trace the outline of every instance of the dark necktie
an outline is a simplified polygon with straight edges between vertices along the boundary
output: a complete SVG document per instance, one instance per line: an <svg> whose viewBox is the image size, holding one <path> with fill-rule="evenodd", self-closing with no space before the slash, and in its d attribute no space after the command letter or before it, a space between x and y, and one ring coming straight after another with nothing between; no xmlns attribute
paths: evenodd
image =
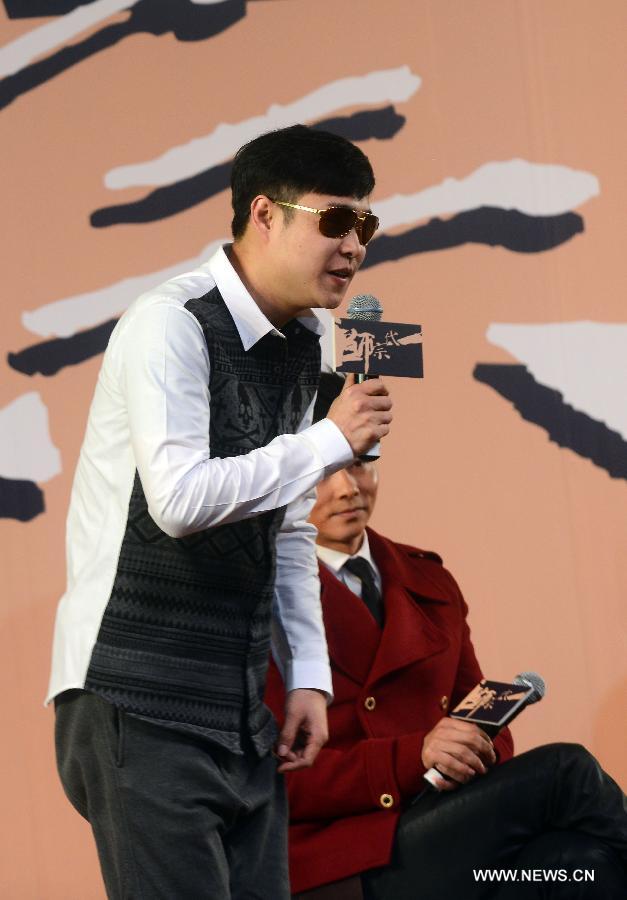
<svg viewBox="0 0 627 900"><path fill-rule="evenodd" d="M372 567L368 561L362 557L348 558L343 567L361 580L362 586L362 599L377 623L381 628L383 624L384 614L382 599L376 584Z"/></svg>

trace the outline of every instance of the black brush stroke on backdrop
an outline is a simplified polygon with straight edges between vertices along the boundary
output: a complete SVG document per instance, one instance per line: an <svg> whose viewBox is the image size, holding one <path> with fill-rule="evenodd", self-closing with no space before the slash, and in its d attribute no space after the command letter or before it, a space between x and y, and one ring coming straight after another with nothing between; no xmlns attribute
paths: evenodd
<svg viewBox="0 0 627 900"><path fill-rule="evenodd" d="M483 208L474 211L462 213L447 221L433 220L427 224L395 236L382 235L371 242L362 269L417 253L430 252L469 243L486 243L492 246L502 246L518 252L541 252L564 242L583 230L583 221L579 215L572 213L539 219L510 210ZM103 352L116 320L112 320L101 325L81 332L71 337L51 340L31 346L8 356L9 365L24 374L31 375L35 374L52 375L66 366L77 364ZM504 226L504 233L499 235L498 226Z"/></svg>
<svg viewBox="0 0 627 900"><path fill-rule="evenodd" d="M45 58L30 64L0 81L0 109L6 107L18 97L38 87L93 55L109 48L131 35L146 33L159 36L172 32L179 41L195 41L204 40L222 32L246 16L246 0L225 0L221 3L206 5L195 4L189 0L141 0L130 9L128 20L108 25L76 43L65 46Z"/></svg>
<svg viewBox="0 0 627 900"><path fill-rule="evenodd" d="M91 5L96 0L4 0L4 5L9 19L21 19L28 18L61 16L73 11L79 7Z"/></svg>
<svg viewBox="0 0 627 900"><path fill-rule="evenodd" d="M583 218L577 214L570 212L554 216L530 216L515 210L507 210L489 207L480 208L460 213L446 220L434 218L427 223L397 235L382 235L370 243L362 269L415 254L441 250L472 243L503 247L514 252L531 253L547 251L567 241L584 230Z"/></svg>
<svg viewBox="0 0 627 900"><path fill-rule="evenodd" d="M44 495L38 486L32 481L7 479L0 477L0 518L9 518L24 522L28 522L45 511Z"/></svg>
<svg viewBox="0 0 627 900"><path fill-rule="evenodd" d="M100 228L120 224L146 223L170 217L195 206L229 188L232 159L190 177L156 189L138 201L104 207L94 211L90 217L91 227ZM353 141L361 141L373 138L383 140L393 138L406 122L405 117L397 113L392 105L376 110L361 111L352 115L323 120L315 124L313 128L331 131Z"/></svg>
<svg viewBox="0 0 627 900"><path fill-rule="evenodd" d="M547 432L549 439L561 447L569 449L603 469L613 478L627 479L627 443L620 434L603 423L575 409L565 402L561 393L538 383L524 365L510 364L477 364L472 375L476 380L489 386L511 403L524 420L539 426Z"/></svg>
<svg viewBox="0 0 627 900"><path fill-rule="evenodd" d="M53 339L36 344L16 353L9 353L7 357L8 364L18 372L31 376L37 374L48 376L55 375L61 368L81 363L103 352L106 348L111 333L118 319L112 319L93 328L82 331L70 337Z"/></svg>
<svg viewBox="0 0 627 900"><path fill-rule="evenodd" d="M312 129L328 131L352 141L358 142L370 139L387 140L391 139L402 129L406 122L406 117L398 113L392 104L379 109L371 110L363 110L348 116L341 116L324 119L312 124Z"/></svg>

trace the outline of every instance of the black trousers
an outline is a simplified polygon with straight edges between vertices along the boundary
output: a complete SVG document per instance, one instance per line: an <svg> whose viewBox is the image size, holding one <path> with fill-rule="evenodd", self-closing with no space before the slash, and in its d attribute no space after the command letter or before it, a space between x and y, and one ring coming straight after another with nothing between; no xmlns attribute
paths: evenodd
<svg viewBox="0 0 627 900"><path fill-rule="evenodd" d="M563 900L623 900L627 897L627 808L625 795L584 747L572 744L550 744L524 753L455 791L440 794L430 791L420 796L413 806L401 816L391 866L361 874L365 900L511 900L515 898L554 898ZM514 870L513 880L498 882L478 873L482 870Z"/></svg>
<svg viewBox="0 0 627 900"><path fill-rule="evenodd" d="M277 764L271 754L260 760L253 752L239 757L197 736L159 726L126 714L94 694L69 690L56 700L56 744L58 768L67 797L92 826L108 897L118 900L289 900L286 841L287 815L284 778L276 773Z"/></svg>

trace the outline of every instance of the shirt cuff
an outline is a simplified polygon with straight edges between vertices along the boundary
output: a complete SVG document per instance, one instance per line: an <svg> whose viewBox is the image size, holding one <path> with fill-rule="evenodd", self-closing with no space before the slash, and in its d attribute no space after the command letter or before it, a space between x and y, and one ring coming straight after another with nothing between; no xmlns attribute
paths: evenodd
<svg viewBox="0 0 627 900"><path fill-rule="evenodd" d="M293 660L288 664L285 674L285 686L286 692L297 689L310 689L322 691L327 695L327 705L330 705L333 699L333 690L330 666L326 661L302 660L303 661Z"/></svg>
<svg viewBox="0 0 627 900"><path fill-rule="evenodd" d="M301 432L302 436L312 444L316 453L321 460L327 475L343 468L353 461L354 455L352 448L341 430L332 420L325 418L312 425Z"/></svg>

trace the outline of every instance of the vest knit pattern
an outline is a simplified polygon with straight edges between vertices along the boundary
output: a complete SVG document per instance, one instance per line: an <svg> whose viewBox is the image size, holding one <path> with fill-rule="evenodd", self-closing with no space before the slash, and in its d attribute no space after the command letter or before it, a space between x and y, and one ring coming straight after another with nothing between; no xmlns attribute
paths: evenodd
<svg viewBox="0 0 627 900"><path fill-rule="evenodd" d="M249 738L260 755L268 752L276 733L274 721L262 698L269 655L271 614L275 575L275 540L285 512L285 506L236 523L216 526L177 540L163 533L149 515L141 482L136 472L116 575L89 665L85 687L128 712L166 723L176 723L207 733L215 741L235 753L242 750L242 738ZM265 445L279 434L295 432L315 394L320 374L320 350L318 337L294 320L282 329L285 339L270 332L245 353L234 322L216 287L204 297L188 301L185 306L200 322L207 342L210 362L210 457L235 457Z"/></svg>

